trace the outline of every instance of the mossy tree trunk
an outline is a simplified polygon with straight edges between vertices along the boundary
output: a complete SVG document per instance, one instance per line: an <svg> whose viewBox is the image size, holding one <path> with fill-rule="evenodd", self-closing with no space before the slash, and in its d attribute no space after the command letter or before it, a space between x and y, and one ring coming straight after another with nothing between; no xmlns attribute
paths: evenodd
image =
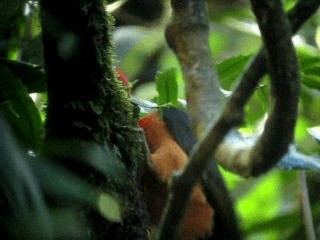
<svg viewBox="0 0 320 240"><path fill-rule="evenodd" d="M42 36L44 48L44 55L48 89L48 101L46 125L46 142L53 140L75 140L88 141L118 149L122 160L129 172L132 180L125 192L121 190L114 190L115 186L111 186L100 176L94 172L85 170L81 167L72 166L73 170L92 183L104 189L112 189L126 202L127 210L122 224L112 224L91 213L88 214L92 231L91 235L95 239L147 239L147 216L137 185L137 175L139 163L143 162L144 157L143 137L137 125L137 111L131 103L125 90L116 79L112 63L112 50L110 40L110 33L112 29L112 19L106 15L103 0L41 0L40 4L41 12Z"/></svg>

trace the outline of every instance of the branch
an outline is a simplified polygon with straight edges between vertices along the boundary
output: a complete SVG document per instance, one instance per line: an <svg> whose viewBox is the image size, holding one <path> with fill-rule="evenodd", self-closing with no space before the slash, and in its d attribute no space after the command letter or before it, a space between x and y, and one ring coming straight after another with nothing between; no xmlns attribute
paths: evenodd
<svg viewBox="0 0 320 240"><path fill-rule="evenodd" d="M316 236L314 226L311 209L310 203L309 196L307 181L306 173L305 171L301 171L299 175L300 184L301 204L303 218L306 232L307 235L309 240L316 240Z"/></svg>
<svg viewBox="0 0 320 240"><path fill-rule="evenodd" d="M215 161L216 160L212 158L205 172L201 177L201 183L207 200L210 205L214 210L214 223L213 234L209 239L231 239L235 240L237 239L241 239L241 233L238 226L237 220L234 209L232 200L230 197L227 189L224 182L223 177L219 170Z"/></svg>
<svg viewBox="0 0 320 240"><path fill-rule="evenodd" d="M243 76L241 81L234 94L243 96L242 101L239 105L244 106L252 94L260 79L263 77L267 70L266 59L264 53L264 48L262 48L252 62L246 72ZM224 141L219 147L216 153L216 157L219 163L229 170L242 174L242 171L237 170L238 166L234 166L235 160L245 149L252 146L244 146L242 138L238 142L232 141L232 145L229 141ZM320 4L319 0L308 0L310 1L300 0L288 13L288 17L290 21L293 33L296 33L303 24L306 21L316 12ZM188 101L189 111L194 113L190 113L191 120L196 129L197 127L197 120L202 114L200 109L197 113L191 109L198 109L190 105L196 105L193 101L200 102L199 97L195 97ZM181 34L174 35L169 32L178 33L180 32L178 31L167 30L167 36L168 42L175 42L179 43L186 38L180 38ZM199 73L184 71L184 75L187 82L192 82L199 74ZM217 106L222 106L222 100L216 97L214 102L207 97L205 106L209 105L209 102L212 101L212 105ZM174 44L170 44L177 53L182 52L177 56L185 56L189 53L184 51L186 50L180 47L176 49ZM184 60L193 57L191 56L179 59L183 69L184 70L191 64ZM213 119L215 119L219 113L218 111L213 113ZM217 86L217 81L219 80L215 77L211 80L215 81L214 86ZM216 92L219 87L214 88L211 92ZM199 92L209 90L208 88L203 90L196 90ZM204 61L200 55L196 58ZM195 76L190 76L190 74L198 74ZM205 118L200 120L204 122ZM168 26L173 28L174 25ZM205 76L205 73L200 74ZM200 122L199 125L203 125Z"/></svg>
<svg viewBox="0 0 320 240"><path fill-rule="evenodd" d="M286 152L293 138L293 130L296 122L299 88L298 64L291 38L290 26L287 18L280 1L273 0L260 5L256 2L252 1L253 8L259 23L268 53L269 67L272 81L271 82L275 100L275 106L266 124L266 127L264 132L253 148L247 151L243 151L237 162L237 168L244 176L254 175L258 175L272 167ZM243 116L243 107L252 93L251 92L256 84L249 81L240 84L244 92L238 92L239 88L233 93L222 115L216 123L213 119L209 126L209 131L194 148L191 154L189 163L183 172L176 173L173 177L172 182L172 187L164 218L162 222L162 230L158 236L161 239L175 239L178 234L178 228L193 186L198 181L199 177L209 163L210 157L228 132L235 126L242 122ZM181 9L191 12L196 9L197 3L190 1L183 1L178 3L174 0L172 4L175 10L181 15ZM182 32L178 30L174 31L170 29L174 24L167 30L167 38L170 45L177 51L183 49L188 50L183 41L179 45L174 43L169 37L170 32L180 35ZM182 67L185 75L189 76L185 68L193 62L182 53L178 54L181 63L186 65ZM191 101L189 106L191 118L193 118L193 126L197 126L194 115L193 101ZM245 75L250 79L256 79L251 77L257 74L257 70L252 72L247 71ZM188 24L194 32L194 22L189 22L184 19L184 23L179 22L181 25ZM199 83L192 78L190 79L186 78L187 83L195 83L194 87L199 87ZM202 128L200 124L196 129L197 136ZM199 6L204 7L205 2L198 1ZM191 64L191 69L200 68L198 65L192 66ZM199 13L193 20L202 15ZM191 38L190 40L191 44L195 38ZM207 104L210 100L204 99ZM233 167L233 162L228 164ZM256 66L258 62L253 62ZM191 91L187 87L187 92ZM207 82L204 77L203 81Z"/></svg>
<svg viewBox="0 0 320 240"><path fill-rule="evenodd" d="M218 109L222 109L223 95L221 92L217 74L215 70L214 65L208 41L209 28L206 1L202 0L198 1L190 0L172 0L173 16L173 21L166 27L166 39L168 44L178 57L183 73L184 78L186 81L188 109L192 126L196 136L201 136L204 131L211 122L217 119L220 113Z"/></svg>
<svg viewBox="0 0 320 240"><path fill-rule="evenodd" d="M174 12L174 19L172 23L167 26L166 33L167 42L175 52L180 61L185 79L190 79L187 82L187 99L190 104L189 113L191 116L192 124L195 135L199 138L211 121L217 119L219 109L222 109L223 94L221 93L217 75L214 66L208 41L208 35L209 31L207 10L205 1L172 1L172 5ZM214 160L202 177L202 185L207 199L209 203L215 211L214 218L215 226L214 233L214 237L230 239L240 239L240 235L232 203L222 177ZM161 227L164 231L157 237L161 239L174 239L178 234L176 230L174 235L165 235L165 231L171 226L176 227L178 222L174 219L167 221L168 225ZM176 207L184 213L184 208L178 205ZM188 198L181 196L181 201L186 202ZM217 103L216 105L211 103Z"/></svg>
<svg viewBox="0 0 320 240"><path fill-rule="evenodd" d="M174 18L172 23L167 26L166 33L167 42L175 52L179 59L185 79L187 79L187 98L189 103L192 102L189 106L189 113L193 130L198 139L204 133L206 128L211 121L215 121L218 117L222 109L223 99L213 61L208 40L208 35L209 31L207 10L205 1L172 1L172 5L174 12ZM213 220L215 224L214 234L212 238L240 239L240 234L231 200L221 174L215 161L212 161L211 165L203 175L201 183L207 199L209 203L213 208L215 212ZM160 239L167 239L168 236L160 236ZM173 220L173 226L177 226L176 220ZM183 201L187 201L187 198L182 198Z"/></svg>
<svg viewBox="0 0 320 240"><path fill-rule="evenodd" d="M235 153L243 151L243 149L252 148L257 140L257 136L244 136L236 130L232 130L225 138L223 143L219 145L219 146L215 154L217 158L220 162L232 161L230 159L234 159L233 162L238 157ZM307 155L299 152L294 144L291 144L287 153L283 156L279 162L276 167L283 170L311 170L316 171L320 170L320 157L316 155Z"/></svg>
<svg viewBox="0 0 320 240"><path fill-rule="evenodd" d="M209 239L240 239L240 233L236 219L234 209L222 176L213 158L205 172L201 177L201 184L207 200L210 205L214 210L213 220L214 224L213 233ZM184 111L174 108L164 108L162 112L163 118L168 128L181 148L189 155L193 147L197 141L192 131L190 121L188 116Z"/></svg>
<svg viewBox="0 0 320 240"><path fill-rule="evenodd" d="M232 96L242 96L242 98L235 99L232 101L239 101L239 108L243 108L243 107L253 93L253 92L259 81L264 75L267 71L267 67L266 58L264 53L265 49L263 47L252 61L252 62L243 76L239 85L234 92ZM242 155L244 159L247 157L246 155L252 147L252 145L245 146L242 140L237 141L239 142L234 142L230 145L230 141L225 141L220 145L215 154L217 161L228 170L232 171L244 176L248 176L249 172L247 169L251 167L248 161L246 164L242 161L238 162L238 160ZM300 0L288 13L288 17L290 21L293 33L296 33L306 20L308 20L317 10L320 4L319 0L309 0L311 1Z"/></svg>

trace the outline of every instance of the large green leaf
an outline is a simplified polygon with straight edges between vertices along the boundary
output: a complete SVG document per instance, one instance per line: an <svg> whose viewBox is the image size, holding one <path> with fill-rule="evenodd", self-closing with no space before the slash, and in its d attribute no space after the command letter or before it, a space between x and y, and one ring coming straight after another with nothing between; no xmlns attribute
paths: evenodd
<svg viewBox="0 0 320 240"><path fill-rule="evenodd" d="M114 222L121 222L123 210L120 200L111 194L100 190L84 181L74 174L56 163L40 160L34 157L29 159L35 175L37 178L40 185L44 192L52 197L62 200L70 200L90 206L107 219Z"/></svg>
<svg viewBox="0 0 320 240"><path fill-rule="evenodd" d="M267 112L269 105L269 89L267 85L260 85L256 90L246 106L245 107L245 119L246 127L250 127L252 131L256 128L256 124L264 117Z"/></svg>
<svg viewBox="0 0 320 240"><path fill-rule="evenodd" d="M302 73L301 74L301 80L303 84L310 88L320 90L320 75L309 75Z"/></svg>
<svg viewBox="0 0 320 240"><path fill-rule="evenodd" d="M17 132L17 134L24 143L29 147L37 149L39 146L41 137L42 129L42 121L38 110L30 96L26 88L20 79L13 75L9 68L0 65L0 111L4 113L7 117L9 121Z"/></svg>
<svg viewBox="0 0 320 240"><path fill-rule="evenodd" d="M29 93L32 93L45 92L47 89L45 74L43 71L39 70L39 66L23 62L16 61L0 58L0 66L3 66L9 68L13 76L20 79L24 84L27 88Z"/></svg>
<svg viewBox="0 0 320 240"><path fill-rule="evenodd" d="M57 163L46 159L41 156L31 157L26 154L16 141L4 117L0 113L0 131L2 135L0 139L0 161L1 165L0 172L0 193L2 197L0 207L2 212L7 213L0 216L0 221L3 229L14 239L86 239L88 229L83 214L79 213L79 205L86 205L94 209L102 216L112 222L120 222L122 218L122 206L120 200L109 193L105 192L98 188L89 184L85 181ZM58 203L58 205L49 205L44 196L49 197L51 203Z"/></svg>
<svg viewBox="0 0 320 240"><path fill-rule="evenodd" d="M315 75L320 76L320 59L319 61L313 64L310 64L310 66L307 66L302 69L303 70L302 72L307 75Z"/></svg>
<svg viewBox="0 0 320 240"><path fill-rule="evenodd" d="M237 199L236 206L237 211L238 209L239 218L244 221L240 221L243 229L250 229L257 223L257 219L259 219L259 222L264 222L274 218L278 214L281 207L282 201L282 195L278 193L282 192L282 184L281 173L278 171L273 171L262 177L258 179L253 179L251 187L247 186L242 189L246 194L240 193L242 195ZM262 229L266 231L259 231L259 239L280 239L277 232L270 231L270 229ZM238 189L242 186L238 185ZM246 181L242 183L247 184Z"/></svg>
<svg viewBox="0 0 320 240"><path fill-rule="evenodd" d="M302 84L300 98L300 103L301 107L299 112L301 116L305 118L309 123L309 127L319 124L319 120L320 110L319 106L320 104L320 95L317 90L316 92L314 89L308 87L304 84Z"/></svg>
<svg viewBox="0 0 320 240"><path fill-rule="evenodd" d="M247 229L245 229L245 234L248 234L247 235L261 232L271 230L276 230L279 232L286 232L286 235L287 234L299 227L302 224L301 219L298 213L294 212L295 213L289 213L282 215L277 216L274 218L263 221L258 221Z"/></svg>
<svg viewBox="0 0 320 240"><path fill-rule="evenodd" d="M301 79L302 83L306 86L313 89L317 89L320 90L320 57L317 55L311 54L307 52L301 51L299 51L298 54L301 67L301 73L300 71Z"/></svg>
<svg viewBox="0 0 320 240"><path fill-rule="evenodd" d="M90 231L88 224L86 224L85 216L80 214L79 213L79 208L76 206L69 206L65 207L52 207L47 210L50 216L50 223L52 230L52 237L46 232L43 231L43 224L44 220L40 217L35 215L30 215L26 223L20 219L12 218L6 220L7 225L12 236L13 237L9 239L30 239L34 240L53 239L68 239L87 240L88 238L87 236Z"/></svg>
<svg viewBox="0 0 320 240"><path fill-rule="evenodd" d="M243 72L251 57L251 55L245 56L240 55L240 56L233 57L226 60L216 65L217 70L220 81L222 87L228 90L232 90L231 89L234 85L236 81Z"/></svg>
<svg viewBox="0 0 320 240"><path fill-rule="evenodd" d="M43 193L37 178L34 176L32 167L27 160L26 154L17 142L10 130L10 127L2 114L0 112L0 131L1 135L0 140L0 192L1 198L0 211L7 214L0 214L0 220L2 227L7 228L7 231L16 236L17 226L24 234L22 239L54 239L52 235L52 230L50 218L44 198ZM36 226L32 221L35 218L42 220ZM11 213L8 217L7 213Z"/></svg>
<svg viewBox="0 0 320 240"><path fill-rule="evenodd" d="M304 51L298 51L298 55L301 68L303 72L304 72L313 67L320 66L320 57L316 54L309 54L308 52ZM309 73L310 75L310 72Z"/></svg>
<svg viewBox="0 0 320 240"><path fill-rule="evenodd" d="M110 181L119 187L126 187L130 182L128 173L124 165L119 160L107 145L102 146L92 142L88 142L77 140L71 140L64 139L60 140L51 140L46 142L46 153L47 153L60 159L67 159L70 161L76 161L81 162L87 166L92 168L104 175L108 177L109 181Z"/></svg>
<svg viewBox="0 0 320 240"><path fill-rule="evenodd" d="M158 94L156 101L158 105L170 104L177 104L178 102L178 86L176 76L176 69L174 68L169 68L157 73L156 78L156 87Z"/></svg>

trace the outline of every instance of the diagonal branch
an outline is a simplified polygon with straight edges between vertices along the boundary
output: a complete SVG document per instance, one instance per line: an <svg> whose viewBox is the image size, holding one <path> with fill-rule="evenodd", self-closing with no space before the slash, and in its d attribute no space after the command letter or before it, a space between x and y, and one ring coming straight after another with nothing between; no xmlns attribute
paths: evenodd
<svg viewBox="0 0 320 240"><path fill-rule="evenodd" d="M292 140L297 113L297 107L299 87L298 65L291 39L290 25L281 5L280 1L269 1L260 6L254 1L253 5L267 46L269 61L269 66L272 79L272 87L275 99L275 106L267 123L265 131L255 146L247 151L240 151L240 159L237 163L237 169L232 169L245 176L260 174L272 167L287 150ZM266 62L263 49L255 59L246 73L242 82L232 96L222 115L215 125L213 120L209 126L209 131L194 148L190 157L190 163L183 172L175 174L172 181L172 188L166 210L167 214L162 222L162 230L158 236L159 239L175 239L178 233L178 227L193 186L208 164L210 157L228 132L235 126L242 122L243 116L243 107L252 93L254 88L265 72L261 72L261 68ZM180 61L186 81L192 83L195 78L189 76L185 68L192 62L183 51L179 54L181 50L190 50L178 41L174 42L174 35L183 31L169 29L175 24L168 26L167 39L171 47L176 51ZM311 0L309 5L299 1L290 18L293 24L293 30L296 31L308 17L308 14L302 14L302 18L297 17L298 9L308 10L309 16L314 12L319 3ZM201 116L201 110L197 118L196 108L192 108L193 100L188 99L190 115L198 137L204 127L197 123L197 119ZM178 3L172 0L172 5L180 10L184 8L188 10L197 4L192 1L182 1ZM230 162L226 167L231 170L234 165ZM281 140L277 131L278 125L280 128ZM270 152L264 146L277 150ZM217 88L210 88L217 90L219 84L212 84ZM207 92L202 89L195 89L199 92ZM214 77L211 81L218 81ZM181 17L181 12L176 15ZM314 7L308 9L308 5ZM194 87L200 87L196 83ZM189 41L193 43L193 38Z"/></svg>

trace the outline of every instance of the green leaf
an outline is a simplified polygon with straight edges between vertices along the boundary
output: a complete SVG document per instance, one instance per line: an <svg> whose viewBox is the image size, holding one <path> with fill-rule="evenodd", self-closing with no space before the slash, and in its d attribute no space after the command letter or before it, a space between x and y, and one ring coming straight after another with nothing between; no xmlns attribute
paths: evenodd
<svg viewBox="0 0 320 240"><path fill-rule="evenodd" d="M255 223L247 229L245 229L245 233L247 234L251 234L266 231L273 229L275 229L279 231L284 231L284 229L288 230L289 229L293 229L297 228L301 223L302 225L301 218L297 212L293 212L295 213L289 213L282 215L280 215L274 218Z"/></svg>
<svg viewBox="0 0 320 240"><path fill-rule="evenodd" d="M298 50L298 55L301 68L304 73L305 71L305 70L311 67L319 66L320 62L320 57L317 55L312 55L307 52L299 51Z"/></svg>
<svg viewBox="0 0 320 240"><path fill-rule="evenodd" d="M304 74L311 75L315 75L320 76L320 60L319 62L304 68L303 71Z"/></svg>
<svg viewBox="0 0 320 240"><path fill-rule="evenodd" d="M119 222L122 218L122 208L120 204L119 205L119 201L109 194L103 193L99 195L98 200L98 208L103 216L111 221L115 222Z"/></svg>
<svg viewBox="0 0 320 240"><path fill-rule="evenodd" d="M316 89L320 90L320 74L319 76L315 75L309 75L301 73L301 80L303 84L310 88Z"/></svg>
<svg viewBox="0 0 320 240"><path fill-rule="evenodd" d="M46 152L52 156L59 158L66 159L66 158L70 161L79 161L93 168L98 171L119 187L124 187L130 182L128 173L124 165L118 159L115 155L107 145L102 146L92 142L88 142L77 140L67 140L69 139L55 140L52 139L46 142Z"/></svg>
<svg viewBox="0 0 320 240"><path fill-rule="evenodd" d="M163 105L171 103L175 105L176 104L178 103L178 87L176 75L176 69L174 68L169 68L157 73L156 78L156 87L158 94L156 101L158 105Z"/></svg>
<svg viewBox="0 0 320 240"><path fill-rule="evenodd" d="M85 235L86 237L89 230L90 231L89 227L86 223L85 216L79 214L79 209L75 206L69 206L65 207L58 207L60 208L52 207L49 210L50 218L53 230L54 230L54 239L85 239ZM37 218L33 218L32 223L35 227L36 232L32 236L36 235L39 230L39 227L41 227L41 223L44 219ZM17 239L25 239L23 235L23 228L20 229L22 230L18 233L22 236Z"/></svg>
<svg viewBox="0 0 320 240"><path fill-rule="evenodd" d="M319 109L320 102L320 98L319 94L315 94L314 89L308 87L304 84L302 84L300 97L301 109L300 114L309 121L310 127L319 123L318 121L320 113L320 107Z"/></svg>
<svg viewBox="0 0 320 240"><path fill-rule="evenodd" d="M4 113L7 117L9 121L17 132L20 139L28 146L35 149L39 148L41 138L42 130L42 121L38 110L30 96L26 88L19 78L15 77L12 73L9 68L0 65L0 111Z"/></svg>
<svg viewBox="0 0 320 240"><path fill-rule="evenodd" d="M55 163L33 157L29 160L40 185L44 192L53 197L63 200L70 200L90 206L107 219L114 222L121 222L123 209L120 200L109 193L100 190L84 181L73 173Z"/></svg>
<svg viewBox="0 0 320 240"><path fill-rule="evenodd" d="M259 216L260 217L260 221L264 221L273 217L277 212L278 208L280 204L280 197L278 193L281 189L280 179L281 180L279 173L275 172L270 172L269 174L262 177L253 182L256 182L250 189L246 194L240 197L237 202L237 208L240 212L240 217L247 218L246 225L244 227L246 228L256 223L255 219ZM266 206L265 208L261 208L261 206Z"/></svg>
<svg viewBox="0 0 320 240"><path fill-rule="evenodd" d="M265 115L267 111L269 103L269 95L268 86L266 85L260 85L256 90L246 106L245 107L245 120L247 127L251 127L253 131L256 126L256 125Z"/></svg>
<svg viewBox="0 0 320 240"><path fill-rule="evenodd" d="M216 65L217 70L220 81L222 87L228 90L230 90L238 78L243 72L245 68L252 56L253 55L244 56L240 55L240 56L233 57L226 60Z"/></svg>
<svg viewBox="0 0 320 240"><path fill-rule="evenodd" d="M17 229L10 229L11 226L23 226L24 237L19 239L53 239L52 234L52 230L50 224L50 218L41 188L37 178L34 176L32 167L29 162L25 152L19 145L12 133L9 125L2 114L0 114L0 131L1 135L0 140L0 166L1 198L1 211L8 205L7 211L11 212L10 216L1 215L0 220L1 224L8 223L7 220L12 220L14 225L8 224L9 231L12 230L14 234ZM35 235L32 236L30 230L35 230L34 225L31 219L36 217L42 220L39 225Z"/></svg>
<svg viewBox="0 0 320 240"><path fill-rule="evenodd" d="M32 64L0 58L0 66L2 66L7 67L15 78L19 78L24 83L27 88L29 93L44 92L47 90L46 79L44 71L40 71L38 66Z"/></svg>
<svg viewBox="0 0 320 240"><path fill-rule="evenodd" d="M252 56L253 55L249 55L245 56L242 55L230 58L220 63L216 66L219 77L222 87L230 91L235 85L244 71ZM268 103L268 97L267 88L264 86L260 86L254 94L249 103L246 107L246 122L252 129L257 122L257 121L261 119L264 115L267 109Z"/></svg>

